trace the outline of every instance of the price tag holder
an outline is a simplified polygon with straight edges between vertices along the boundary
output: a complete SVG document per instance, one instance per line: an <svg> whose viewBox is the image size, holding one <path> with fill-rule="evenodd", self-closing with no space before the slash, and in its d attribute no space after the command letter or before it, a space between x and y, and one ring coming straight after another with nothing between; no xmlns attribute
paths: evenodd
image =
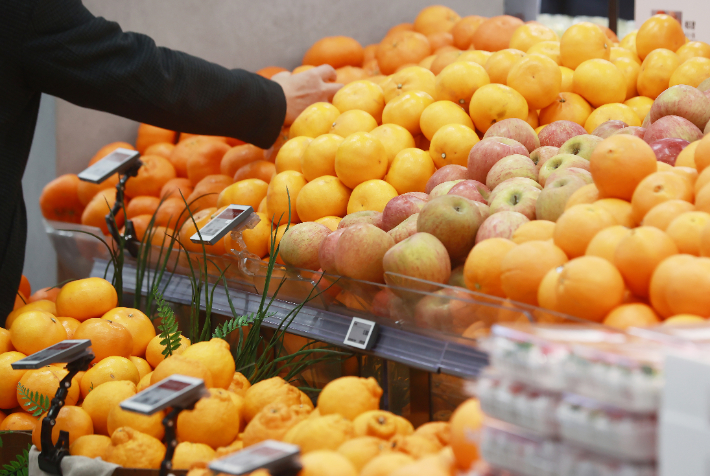
<svg viewBox="0 0 710 476"><path fill-rule="evenodd" d="M114 151L80 173L78 176L80 180L97 184L101 183L116 173L122 173L134 166L139 161L140 153L133 150L119 148Z"/></svg>
<svg viewBox="0 0 710 476"><path fill-rule="evenodd" d="M259 444L254 445L220 459L212 461L209 465L209 469L215 472L236 475L243 475L248 474L258 469L267 469L270 474L276 475L290 471L297 471L301 467L299 459L300 450L298 446L272 440L267 440Z"/></svg>
<svg viewBox="0 0 710 476"><path fill-rule="evenodd" d="M211 220L201 229L190 238L192 242L197 244L204 243L210 245L214 245L229 232L247 220L253 212L252 206L236 205L230 205L216 217Z"/></svg>
<svg viewBox="0 0 710 476"><path fill-rule="evenodd" d="M371 321L355 317L352 320L343 344L365 350L371 350L375 343L379 332L379 325L372 321Z"/></svg>
<svg viewBox="0 0 710 476"><path fill-rule="evenodd" d="M181 375L175 374L151 386L132 397L121 402L120 407L125 410L146 415L151 415L161 410L171 407L176 407L185 408L201 398L206 393L206 388L202 379Z"/></svg>
<svg viewBox="0 0 710 476"><path fill-rule="evenodd" d="M16 370L38 369L51 364L71 362L86 354L86 350L92 345L90 339L83 339L81 340L65 340L22 359L11 364L12 368Z"/></svg>

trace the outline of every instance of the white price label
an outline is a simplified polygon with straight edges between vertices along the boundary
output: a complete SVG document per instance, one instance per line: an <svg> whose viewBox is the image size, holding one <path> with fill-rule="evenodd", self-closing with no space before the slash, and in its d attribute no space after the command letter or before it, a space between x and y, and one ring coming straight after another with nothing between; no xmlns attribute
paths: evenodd
<svg viewBox="0 0 710 476"><path fill-rule="evenodd" d="M138 161L140 157L139 152L127 149L119 148L100 160L83 171L78 175L79 179L96 184L101 183L116 173L124 172Z"/></svg>
<svg viewBox="0 0 710 476"><path fill-rule="evenodd" d="M378 330L378 326L375 322L359 318L353 318L345 338L344 343L347 345L358 348L368 350L373 347L377 338Z"/></svg>
<svg viewBox="0 0 710 476"><path fill-rule="evenodd" d="M248 219L253 212L252 206L235 205L231 205L223 211L217 216L211 220L201 229L189 239L194 243L203 243L211 245L215 244L229 232Z"/></svg>
<svg viewBox="0 0 710 476"><path fill-rule="evenodd" d="M187 407L204 396L205 388L204 382L202 379L180 375L173 375L151 386L134 396L120 403L120 407L125 410L143 414L150 415L169 407Z"/></svg>
<svg viewBox="0 0 710 476"><path fill-rule="evenodd" d="M37 369L55 363L59 363L70 362L83 355L85 350L91 346L91 341L86 338L81 340L65 340L22 359L11 364L12 368L17 370L22 369Z"/></svg>
<svg viewBox="0 0 710 476"><path fill-rule="evenodd" d="M237 475L248 474L258 469L267 469L272 474L291 469L300 469L298 458L301 449L297 446L273 440L267 440L263 442L209 463L209 469L215 472Z"/></svg>

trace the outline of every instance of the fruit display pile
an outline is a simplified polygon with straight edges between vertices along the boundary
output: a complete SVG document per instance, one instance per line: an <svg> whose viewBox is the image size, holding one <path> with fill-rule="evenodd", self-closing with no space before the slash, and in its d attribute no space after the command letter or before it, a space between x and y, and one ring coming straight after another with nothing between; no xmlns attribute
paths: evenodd
<svg viewBox="0 0 710 476"><path fill-rule="evenodd" d="M68 283L54 294L42 290L8 316L7 328L0 328L0 432L32 431L32 443L40 449L41 422L62 378L69 372L59 363L35 370L13 370L10 364L66 339L90 339L95 358L90 369L75 376L52 433L55 444L61 430L69 432L70 454L97 458L126 467L158 469L165 454L164 410L147 417L121 409L118 403L176 373L204 379L209 395L200 399L192 410L181 411L176 422L178 443L172 465L177 469L198 468L189 474L210 474L205 468L209 461L271 438L300 445L306 474L377 475L403 467L401 474L450 474L456 467L467 468L478 458L476 446L467 440L466 432L477 431L482 417L476 399L461 405L450 422L432 422L415 429L406 419L379 409L383 391L373 378L343 377L331 381L322 389L316 409L307 395L277 376L252 384L236 369L229 343L219 338L193 344L184 337L169 356L149 317L137 309L117 307L117 296L112 284L100 278L89 278Z"/></svg>

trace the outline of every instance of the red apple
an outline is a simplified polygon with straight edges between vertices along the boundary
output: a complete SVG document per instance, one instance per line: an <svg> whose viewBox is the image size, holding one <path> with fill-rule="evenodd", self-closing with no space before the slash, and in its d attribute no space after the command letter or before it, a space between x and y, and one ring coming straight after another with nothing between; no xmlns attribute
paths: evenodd
<svg viewBox="0 0 710 476"><path fill-rule="evenodd" d="M652 123L651 119L650 118L650 113L651 112L647 113L642 122L642 123L641 127L645 129L649 129L648 128Z"/></svg>
<svg viewBox="0 0 710 476"><path fill-rule="evenodd" d="M394 240L383 230L371 224L360 223L345 228L336 245L335 256L336 267L341 275L354 279L372 282L384 282L384 271L382 265L382 259L387 251L394 245Z"/></svg>
<svg viewBox="0 0 710 476"><path fill-rule="evenodd" d="M489 189L493 189L499 184L508 179L516 177L525 177L533 180L537 178L537 169L533 161L527 156L518 154L514 154L503 158L494 164L488 172L486 180L486 185Z"/></svg>
<svg viewBox="0 0 710 476"><path fill-rule="evenodd" d="M618 120L609 120L599 125L591 134L605 139L611 136L614 132L629 126L625 122Z"/></svg>
<svg viewBox="0 0 710 476"><path fill-rule="evenodd" d="M700 83L697 88L700 91L706 93L704 92L710 91L710 78L707 78Z"/></svg>
<svg viewBox="0 0 710 476"><path fill-rule="evenodd" d="M591 156L597 144L604 140L597 136L588 134L575 136L564 143L559 149L558 154L569 154L578 156L588 160Z"/></svg>
<svg viewBox="0 0 710 476"><path fill-rule="evenodd" d="M382 223L382 213L375 211L363 211L359 212L356 212L345 216L339 223L337 228L342 229L357 224L365 223L375 225L373 226L381 227Z"/></svg>
<svg viewBox="0 0 710 476"><path fill-rule="evenodd" d="M646 129L642 127L634 126L629 126L621 129L613 133L612 135L633 135L642 139L643 139L646 131Z"/></svg>
<svg viewBox="0 0 710 476"><path fill-rule="evenodd" d="M593 179L591 174L588 170L576 167L570 167L566 168L558 169L549 175L546 180L546 185L550 182L562 177L573 176L579 178L585 182L585 184L589 184L593 183Z"/></svg>
<svg viewBox="0 0 710 476"><path fill-rule="evenodd" d="M700 90L688 85L680 84L668 88L659 95L655 100L650 110L650 119L653 124L661 118L667 116L677 116L685 118L699 128L703 128L710 118L710 100Z"/></svg>
<svg viewBox="0 0 710 476"><path fill-rule="evenodd" d="M660 139L667 138L678 138L693 142L702 138L703 134L699 128L683 117L672 115L664 116L657 120L647 129L643 140L650 144Z"/></svg>
<svg viewBox="0 0 710 476"><path fill-rule="evenodd" d="M474 145L469 154L468 161L468 178L481 182L485 182L489 171L494 164L503 158L515 154L521 154L529 157L529 153L523 145L512 139L501 137L490 137L482 140Z"/></svg>
<svg viewBox="0 0 710 476"><path fill-rule="evenodd" d="M678 154L690 144L687 140L675 138L666 138L657 140L650 145L654 152L658 161L666 163L674 167Z"/></svg>
<svg viewBox="0 0 710 476"><path fill-rule="evenodd" d="M534 150L530 155L531 160L535 163L538 171L543 164L550 158L558 154L560 149L557 147L546 146L544 147L540 147Z"/></svg>
<svg viewBox="0 0 710 476"><path fill-rule="evenodd" d="M468 179L468 171L466 167L460 165L450 164L451 165L446 165L439 169L431 176L426 185L425 191L428 194L438 185L444 182L456 180Z"/></svg>
<svg viewBox="0 0 710 476"><path fill-rule="evenodd" d="M459 183L463 182L464 180L459 179L456 180L444 182L438 185L433 189L429 195L429 199L436 198L436 197L446 195L453 187Z"/></svg>
<svg viewBox="0 0 710 476"><path fill-rule="evenodd" d="M577 190L587 184L584 180L573 175L568 175L549 180L537 200L536 205L536 219L543 220L556 221L563 212L570 196Z"/></svg>
<svg viewBox="0 0 710 476"><path fill-rule="evenodd" d="M381 228L385 231L389 231L413 214L417 213L421 210L428 200L428 194L420 194L427 198L422 199L417 192L411 192L395 197L390 200L385 207L382 213L382 224Z"/></svg>
<svg viewBox="0 0 710 476"><path fill-rule="evenodd" d="M393 239L396 244L402 241L417 232L417 224L419 213L417 213L410 216L402 222L387 232Z"/></svg>
<svg viewBox="0 0 710 476"><path fill-rule="evenodd" d="M536 202L541 192L539 189L525 185L520 185L516 186L510 186L497 193L494 198L489 204L491 214L494 214L505 211L513 211L518 212L526 216L529 220L534 220L536 216Z"/></svg>
<svg viewBox="0 0 710 476"><path fill-rule="evenodd" d="M331 230L327 227L318 223L312 222L300 223L289 228L280 241L279 254L286 265L302 269L317 270L321 267L319 263L319 249L327 236L331 234Z"/></svg>
<svg viewBox="0 0 710 476"><path fill-rule="evenodd" d="M486 239L497 237L511 239L513 234L521 225L530 221L526 216L518 212L510 211L504 211L493 214L484 221L481 225L476 236L476 244Z"/></svg>
<svg viewBox="0 0 710 476"><path fill-rule="evenodd" d="M428 233L419 232L391 247L383 257L382 262L385 273L385 282L391 286L408 288L428 292L436 291L440 287L434 283L447 284L451 273L451 263L446 248L435 236ZM394 289L394 293L402 297L410 296L409 293ZM406 277L414 278L425 282L408 279Z"/></svg>
<svg viewBox="0 0 710 476"><path fill-rule="evenodd" d="M465 180L458 183L451 188L448 193L450 195L456 195L461 196L470 200L483 203L487 203L487 197L489 197L491 192L487 186L475 180Z"/></svg>
<svg viewBox="0 0 710 476"><path fill-rule="evenodd" d="M483 138L494 137L506 137L517 141L525 146L530 153L541 146L538 136L535 131L526 121L516 118L509 118L496 123L491 126L485 134Z"/></svg>
<svg viewBox="0 0 710 476"><path fill-rule="evenodd" d="M562 120L560 121L555 121L547 125L540 131L539 138L541 146L546 146L561 147L566 141L575 136L587 134L586 130L578 124L571 121Z"/></svg>
<svg viewBox="0 0 710 476"><path fill-rule="evenodd" d="M552 173L560 169L574 167L589 170L590 165L589 160L579 156L570 154L560 154L548 160L543 167L539 170L538 182L544 187L547 179Z"/></svg>
<svg viewBox="0 0 710 476"><path fill-rule="evenodd" d="M345 229L338 229L328 235L321 244L318 252L318 256L320 267L325 273L339 275L336 265L336 247L339 239Z"/></svg>

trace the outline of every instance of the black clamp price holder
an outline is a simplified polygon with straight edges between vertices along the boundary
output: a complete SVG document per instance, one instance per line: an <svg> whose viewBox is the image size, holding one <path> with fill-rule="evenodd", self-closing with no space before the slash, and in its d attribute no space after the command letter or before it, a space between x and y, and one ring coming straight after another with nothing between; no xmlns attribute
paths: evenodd
<svg viewBox="0 0 710 476"><path fill-rule="evenodd" d="M343 344L363 350L371 350L376 343L379 332L379 328L378 324L372 321L355 317L354 317L351 322Z"/></svg>
<svg viewBox="0 0 710 476"><path fill-rule="evenodd" d="M214 245L225 236L228 232L239 232L241 240L241 231L247 228L252 228L258 224L260 220L251 206L239 205L232 204L211 220L203 227L190 237L191 242L198 244Z"/></svg>
<svg viewBox="0 0 710 476"><path fill-rule="evenodd" d="M103 182L117 172L120 176L119 181L116 187L116 200L112 209L106 216L106 220L109 232L116 242L120 242L121 236L116 226L114 217L124 208L125 199L124 195L126 183L128 179L137 175L140 168L143 164L140 160L140 153L136 151L122 148L118 148L83 171L78 176L80 180L96 184ZM137 238L134 226L131 220L126 220L124 233L125 247L133 257L137 257L140 243Z"/></svg>
<svg viewBox="0 0 710 476"><path fill-rule="evenodd" d="M166 453L160 469L160 476L167 476L172 469L172 459L178 442L176 435L176 424L179 413L184 410L191 410L196 402L208 393L202 379L175 374L151 386L132 397L121 402L120 407L124 410L146 415L151 415L159 411L169 408L171 409L162 421L165 431Z"/></svg>
<svg viewBox="0 0 710 476"><path fill-rule="evenodd" d="M259 469L267 469L272 476L295 476L303 469L300 460L300 448L295 445L273 440L267 440L258 444L213 461L209 465L209 469L216 473L223 473L238 476L249 474Z"/></svg>
<svg viewBox="0 0 710 476"><path fill-rule="evenodd" d="M95 356L89 348L91 344L91 340L85 339L83 340L65 340L11 364L12 368L16 370L23 370L38 369L54 363L67 363L66 368L69 372L61 381L58 389L52 400L46 417L42 420L41 437L42 450L38 458L39 469L50 474L61 475L61 460L69 454L69 434L65 431L60 431L56 445L52 441L52 433L59 412L64 405L72 380L78 372L88 370L91 362Z"/></svg>

